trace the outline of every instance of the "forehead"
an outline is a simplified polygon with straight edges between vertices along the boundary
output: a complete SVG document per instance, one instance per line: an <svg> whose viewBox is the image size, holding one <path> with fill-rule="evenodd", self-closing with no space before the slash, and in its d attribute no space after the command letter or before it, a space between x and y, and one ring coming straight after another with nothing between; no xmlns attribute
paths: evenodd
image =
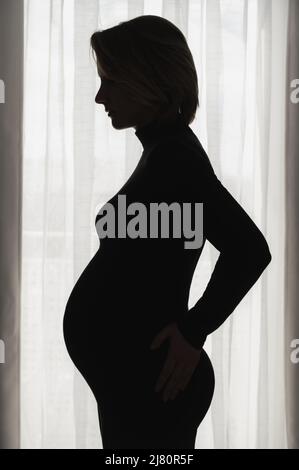
<svg viewBox="0 0 299 470"><path fill-rule="evenodd" d="M108 67L104 67L98 60L97 62L97 67L98 73L101 77L105 77L108 78L110 74Z"/></svg>

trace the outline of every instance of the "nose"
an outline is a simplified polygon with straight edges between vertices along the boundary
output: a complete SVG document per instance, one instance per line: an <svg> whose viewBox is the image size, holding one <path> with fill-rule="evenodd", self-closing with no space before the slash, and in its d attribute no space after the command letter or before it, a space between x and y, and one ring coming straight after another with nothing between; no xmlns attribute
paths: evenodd
<svg viewBox="0 0 299 470"><path fill-rule="evenodd" d="M107 95L108 95L107 91L107 87L102 83L101 83L100 87L97 94L96 94L95 98L95 102L98 104L105 104L105 103L107 100Z"/></svg>
<svg viewBox="0 0 299 470"><path fill-rule="evenodd" d="M101 91L99 88L99 90L95 97L95 102L98 104L102 104L103 102L101 98Z"/></svg>

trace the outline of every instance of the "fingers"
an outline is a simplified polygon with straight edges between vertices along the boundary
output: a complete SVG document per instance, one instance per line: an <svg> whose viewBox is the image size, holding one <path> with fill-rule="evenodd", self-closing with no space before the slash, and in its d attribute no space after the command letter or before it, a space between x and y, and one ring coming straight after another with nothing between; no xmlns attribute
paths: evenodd
<svg viewBox="0 0 299 470"><path fill-rule="evenodd" d="M181 391L185 390L190 380L193 373L193 368L189 367L177 366L177 368L168 382L163 393L163 400L164 402L169 399L173 400L177 395Z"/></svg>
<svg viewBox="0 0 299 470"><path fill-rule="evenodd" d="M182 378L181 383L180 389L183 390L185 389L188 384L193 373L193 368L190 367L188 368L189 367L185 368Z"/></svg>
<svg viewBox="0 0 299 470"><path fill-rule="evenodd" d="M169 378L175 367L176 363L176 361L170 356L168 356L166 360L163 368L161 372L156 385L155 390L157 392L161 389Z"/></svg>
<svg viewBox="0 0 299 470"><path fill-rule="evenodd" d="M170 398L174 398L181 389L182 385L182 379L184 376L184 372L185 368L181 365L176 368L174 373L173 374L170 378L165 388L163 396L164 401L168 400Z"/></svg>

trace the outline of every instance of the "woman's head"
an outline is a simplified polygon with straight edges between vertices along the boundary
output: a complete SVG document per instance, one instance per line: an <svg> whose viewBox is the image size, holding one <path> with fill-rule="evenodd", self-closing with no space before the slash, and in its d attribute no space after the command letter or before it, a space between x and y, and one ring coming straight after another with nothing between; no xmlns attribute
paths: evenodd
<svg viewBox="0 0 299 470"><path fill-rule="evenodd" d="M122 22L115 26L92 34L90 41L97 65L98 72L102 83L94 101L104 105L106 109L112 113L111 118L114 127L120 129L131 127L138 128L153 120L159 125L170 122L175 118L180 110L184 121L189 125L194 119L198 105L199 107L197 74L193 58L184 35L174 24L162 17L151 15L143 15L127 21Z"/></svg>

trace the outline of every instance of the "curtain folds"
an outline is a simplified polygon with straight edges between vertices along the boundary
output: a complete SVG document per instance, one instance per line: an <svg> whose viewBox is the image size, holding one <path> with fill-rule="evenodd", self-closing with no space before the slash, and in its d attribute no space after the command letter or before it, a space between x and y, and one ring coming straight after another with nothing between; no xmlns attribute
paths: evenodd
<svg viewBox="0 0 299 470"><path fill-rule="evenodd" d="M284 263L285 259L285 183L286 87L288 0L199 0L150 2L115 0L25 0L24 99L24 117L22 266L23 292L21 326L21 448L98 448L102 446L94 397L68 356L62 336L62 320L66 301L76 281L99 247L94 223L97 211L126 181L136 166L142 150L133 129L114 130L102 107L95 104L94 99L100 83L89 47L89 38L96 29L103 29L142 14L158 14L175 23L184 33L194 57L199 79L200 104L195 121L191 125L207 152L217 175L259 226L268 241L272 256L271 264L226 322L208 338L205 347L214 365L216 384L212 405L197 433L196 448L286 448L292 437L287 440L287 427L292 415L286 413L287 399L286 392L294 386L285 387L286 352L284 343L285 319ZM207 243L195 271L190 292L189 307L193 305L205 289L218 256L213 246ZM288 246L295 246L292 231ZM291 309L295 312L295 299ZM291 426L290 437L295 428Z"/></svg>
<svg viewBox="0 0 299 470"><path fill-rule="evenodd" d="M290 97L295 91L293 82L296 81L296 89L299 90L299 5L297 0L290 0L288 23L288 51L286 93L286 106L287 110L286 123L286 150L285 173L286 194L285 209L286 216L285 255L285 316L286 320L285 339L286 391L286 403L288 448L293 449L299 449L299 409L298 405L299 373L298 351L299 343L299 294L298 290L299 268L299 218L298 214L299 194L299 163L298 159L299 139L298 135L299 123L299 92L295 92L296 98L295 103ZM296 351L295 358L293 356Z"/></svg>
<svg viewBox="0 0 299 470"><path fill-rule="evenodd" d="M21 268L22 208L22 132L23 92L23 21L24 17L23 6L23 0L1 0L0 5L0 186L1 190L0 205L1 228L0 233L0 380L0 449L15 449L20 447L20 360Z"/></svg>

